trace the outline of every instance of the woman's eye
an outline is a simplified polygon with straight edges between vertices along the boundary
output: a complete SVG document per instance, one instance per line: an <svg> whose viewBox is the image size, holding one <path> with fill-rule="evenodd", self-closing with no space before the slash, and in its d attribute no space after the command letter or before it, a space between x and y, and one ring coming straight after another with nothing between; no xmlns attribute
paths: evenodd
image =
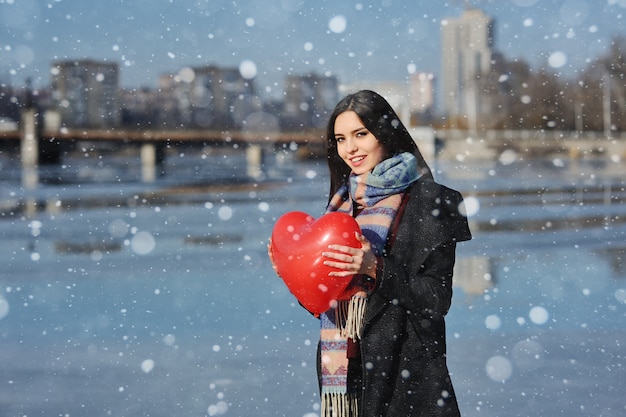
<svg viewBox="0 0 626 417"><path fill-rule="evenodd" d="M342 137L335 137L336 142L338 143L343 142L344 138Z"/></svg>

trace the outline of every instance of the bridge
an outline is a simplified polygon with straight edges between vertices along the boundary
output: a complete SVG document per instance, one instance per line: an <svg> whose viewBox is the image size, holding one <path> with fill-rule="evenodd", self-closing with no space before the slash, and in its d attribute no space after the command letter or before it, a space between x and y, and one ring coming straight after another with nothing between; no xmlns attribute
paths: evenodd
<svg viewBox="0 0 626 417"><path fill-rule="evenodd" d="M201 143L209 145L235 144L244 145L273 144L279 145L293 143L323 146L325 133L321 131L289 132L238 131L198 130L135 130L111 128L107 129L90 129L62 128L58 130L43 130L39 135L43 141L70 142L82 141L93 142L112 142L136 144L147 143ZM20 130L10 130L8 131L0 131L0 141L18 141L22 139L24 133Z"/></svg>
<svg viewBox="0 0 626 417"><path fill-rule="evenodd" d="M463 130L439 130L433 133L437 140L432 141L442 144L441 148L436 150L437 157L446 160L463 160L480 159L491 160L514 155L521 158L545 157L582 158L603 158L607 157L613 160L626 160L626 132L612 132L608 133L591 131L576 132L541 130L487 130L473 133ZM414 138L418 138L420 133L412 132Z"/></svg>
<svg viewBox="0 0 626 417"><path fill-rule="evenodd" d="M38 128L35 111L31 109L23 112L21 130L0 131L0 146L11 146L19 150L22 163L23 182L26 188L35 188L38 181L37 170L38 163L61 163L63 152L79 143L89 142L95 147L104 145L120 147L130 145L138 148L142 167L142 181L149 182L156 180L158 167L164 163L166 147L183 145L196 146L231 146L245 150L248 164L248 173L252 178L261 175L264 155L268 149L293 144L298 148L317 154L324 148L325 133L320 130L297 132L233 131L201 130L173 130L81 129L51 128ZM476 159L493 160L506 156L515 158L553 155L567 158L606 157L619 161L626 159L626 132L612 132L608 135L598 132L527 131L483 131L474 133L462 130L437 130L417 127L409 130L425 156L431 163L434 158L460 161Z"/></svg>
<svg viewBox="0 0 626 417"><path fill-rule="evenodd" d="M324 133L320 130L313 130L298 132L267 132L259 130L251 131L187 130L138 130L113 128L107 129L73 129L56 126L50 127L44 118L42 127L38 126L37 114L32 109L23 111L21 129L17 130L0 131L0 147L19 150L22 166L23 182L26 188L35 188L38 181L37 168L40 163L57 164L62 162L63 154L80 143L95 148L99 146L115 147L132 146L138 148L141 164L142 180L147 183L156 180L158 167L162 165L166 156L166 148L173 146L230 146L245 150L248 164L247 169L250 177L257 177L262 174L262 166L264 155L268 149L294 144L302 151L318 153L324 146Z"/></svg>

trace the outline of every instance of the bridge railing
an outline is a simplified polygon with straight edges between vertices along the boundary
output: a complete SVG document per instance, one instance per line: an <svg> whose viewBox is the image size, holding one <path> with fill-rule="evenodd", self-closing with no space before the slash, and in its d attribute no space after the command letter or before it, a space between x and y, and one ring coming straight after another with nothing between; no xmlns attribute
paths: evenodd
<svg viewBox="0 0 626 417"><path fill-rule="evenodd" d="M457 140L471 138L492 141L501 141L505 140L518 141L556 141L572 139L591 140L602 140L607 139L626 140L626 132L612 132L608 138L605 132L595 131L571 131L549 130L487 130L475 132L471 132L467 130L449 129L443 129L441 130L436 130L436 136L441 139L453 139Z"/></svg>
<svg viewBox="0 0 626 417"><path fill-rule="evenodd" d="M146 130L114 129L94 129L62 128L57 131L44 131L40 133L41 139L52 139L60 141L74 141L78 140L89 141L155 142L194 142L217 143L262 144L277 143L275 144L289 143L324 144L324 133L320 131L282 132L240 131L198 130ZM20 140L23 133L17 129L8 131L0 131L0 140Z"/></svg>

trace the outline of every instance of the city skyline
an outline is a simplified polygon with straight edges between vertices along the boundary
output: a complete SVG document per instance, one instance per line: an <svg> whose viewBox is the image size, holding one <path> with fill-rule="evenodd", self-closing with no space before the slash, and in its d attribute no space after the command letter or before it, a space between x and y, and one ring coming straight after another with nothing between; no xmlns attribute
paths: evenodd
<svg viewBox="0 0 626 417"><path fill-rule="evenodd" d="M165 4L142 0L89 3L73 0L0 0L0 81L20 85L29 77L36 87L48 86L51 80L50 67L53 61L93 59L119 63L121 87L156 87L160 74L177 72L182 68L212 64L224 67L237 67L255 79L255 83L262 94L272 96L283 95L283 81L289 76L313 72L323 75L335 75L343 85L361 81L405 81L412 73L423 72L441 74L440 29L442 20L459 16L468 1L430 2L423 5L386 0L370 6L364 3L322 1L312 6L301 0L284 0L259 3L248 0L238 2L186 0L173 0ZM605 53L613 36L625 35L626 1L622 0L507 0L470 2L495 19L495 49L510 58L523 58L533 67L546 62L557 72L572 75L584 68L588 62Z"/></svg>

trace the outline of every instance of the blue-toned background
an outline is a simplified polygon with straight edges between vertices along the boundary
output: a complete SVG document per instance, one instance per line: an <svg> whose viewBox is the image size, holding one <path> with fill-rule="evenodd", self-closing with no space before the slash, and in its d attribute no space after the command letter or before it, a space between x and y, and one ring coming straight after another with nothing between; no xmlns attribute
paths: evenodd
<svg viewBox="0 0 626 417"><path fill-rule="evenodd" d="M265 251L274 221L286 211L301 210L319 217L326 201L327 177L324 162L297 162L288 155L266 161L263 178L254 182L246 181L244 156L234 152L225 154L182 154L167 159L166 176L149 185L141 184L134 160L110 159L98 164L83 158L69 159L57 172L42 170L43 185L28 193L21 189L14 161L2 159L0 237L0 416L315 416L319 405L314 363L318 334L317 321L300 307L273 272ZM626 341L625 217L623 172L618 162L554 160L537 161L444 163L437 166L436 179L463 192L475 239L458 247L455 293L448 319L449 366L464 416L620 416L626 414L624 345ZM33 201L39 208L33 216L17 213L17 202Z"/></svg>

